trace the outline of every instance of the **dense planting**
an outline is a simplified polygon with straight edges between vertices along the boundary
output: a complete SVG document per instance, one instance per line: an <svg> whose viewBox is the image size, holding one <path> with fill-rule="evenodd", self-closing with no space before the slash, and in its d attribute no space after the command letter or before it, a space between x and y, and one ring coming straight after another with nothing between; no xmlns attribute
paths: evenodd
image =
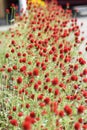
<svg viewBox="0 0 87 130"><path fill-rule="evenodd" d="M83 41L85 37L80 37L80 30L77 24L77 19L71 18L71 10L63 10L62 7L57 5L55 1L49 4L51 5L42 6L30 3L29 2L28 9L28 16L24 15L19 17L20 22L15 30L10 29L8 33L1 33L0 36L2 40L0 42L1 44L5 44L7 48L0 57L1 62L0 65L0 126L1 130L87 130L87 69L87 61L83 58L82 52L78 52L78 48ZM87 46L86 49L87 52Z"/></svg>

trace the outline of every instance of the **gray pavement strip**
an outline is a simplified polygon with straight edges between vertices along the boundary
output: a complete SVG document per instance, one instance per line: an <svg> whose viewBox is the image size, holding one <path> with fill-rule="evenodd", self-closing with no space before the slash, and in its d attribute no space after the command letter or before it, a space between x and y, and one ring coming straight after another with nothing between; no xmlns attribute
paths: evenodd
<svg viewBox="0 0 87 130"><path fill-rule="evenodd" d="M17 27L17 23L10 25L6 25L0 26L0 31L3 32L1 31L6 31L10 29L10 28L14 28Z"/></svg>
<svg viewBox="0 0 87 130"><path fill-rule="evenodd" d="M81 33L80 37L84 37L85 39L82 43L79 48L79 52L80 50L82 52L85 59L87 60L87 52L85 50L87 39L87 17L79 17L81 18L77 18L78 24L78 26L79 24ZM83 26L80 26L82 22L83 24ZM83 32L85 33L82 33Z"/></svg>

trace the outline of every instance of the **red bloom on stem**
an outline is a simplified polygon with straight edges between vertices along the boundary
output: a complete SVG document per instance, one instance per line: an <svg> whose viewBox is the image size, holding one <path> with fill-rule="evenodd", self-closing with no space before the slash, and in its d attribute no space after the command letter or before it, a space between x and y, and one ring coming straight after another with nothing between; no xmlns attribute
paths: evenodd
<svg viewBox="0 0 87 130"><path fill-rule="evenodd" d="M45 64L42 68L43 72L44 70L45 72L46 68Z"/></svg>
<svg viewBox="0 0 87 130"><path fill-rule="evenodd" d="M27 103L26 106L26 108L30 108L30 104Z"/></svg>
<svg viewBox="0 0 87 130"><path fill-rule="evenodd" d="M78 80L78 76L76 75L72 75L71 78L72 81L77 81Z"/></svg>
<svg viewBox="0 0 87 130"><path fill-rule="evenodd" d="M15 7L15 4L13 3L10 5L13 7Z"/></svg>
<svg viewBox="0 0 87 130"><path fill-rule="evenodd" d="M83 92L83 95L86 99L87 97L87 91L85 89Z"/></svg>
<svg viewBox="0 0 87 130"><path fill-rule="evenodd" d="M84 78L83 81L85 83L87 83L87 78Z"/></svg>
<svg viewBox="0 0 87 130"><path fill-rule="evenodd" d="M64 117L64 111L62 110L59 111L59 116L62 117Z"/></svg>
<svg viewBox="0 0 87 130"><path fill-rule="evenodd" d="M50 103L50 99L51 98L47 97L44 99L45 104L49 104Z"/></svg>
<svg viewBox="0 0 87 130"><path fill-rule="evenodd" d="M16 45L16 41L14 39L13 41L12 39L11 44L15 46Z"/></svg>
<svg viewBox="0 0 87 130"><path fill-rule="evenodd" d="M19 112L18 115L20 117L24 116L23 115L23 112Z"/></svg>
<svg viewBox="0 0 87 130"><path fill-rule="evenodd" d="M82 126L84 130L87 130L87 122L86 124L82 124L84 125Z"/></svg>
<svg viewBox="0 0 87 130"><path fill-rule="evenodd" d="M10 73L12 70L12 68L9 68L6 70Z"/></svg>
<svg viewBox="0 0 87 130"><path fill-rule="evenodd" d="M74 125L75 130L80 130L80 123L78 122L77 121Z"/></svg>
<svg viewBox="0 0 87 130"><path fill-rule="evenodd" d="M6 9L6 13L9 14L10 13L9 9Z"/></svg>
<svg viewBox="0 0 87 130"><path fill-rule="evenodd" d="M78 122L81 123L83 122L83 119L81 118L79 118Z"/></svg>
<svg viewBox="0 0 87 130"><path fill-rule="evenodd" d="M22 77L18 77L17 80L18 85L19 84L22 83L22 79L23 81Z"/></svg>
<svg viewBox="0 0 87 130"><path fill-rule="evenodd" d="M85 108L83 105L80 105L78 108L78 113L80 114L84 112Z"/></svg>
<svg viewBox="0 0 87 130"><path fill-rule="evenodd" d="M38 83L35 83L34 85L34 89L37 90L39 87Z"/></svg>
<svg viewBox="0 0 87 130"><path fill-rule="evenodd" d="M54 93L56 96L59 95L59 89L56 88L54 91Z"/></svg>
<svg viewBox="0 0 87 130"><path fill-rule="evenodd" d="M23 129L24 130L31 130L31 122L27 121L24 121L22 125Z"/></svg>
<svg viewBox="0 0 87 130"><path fill-rule="evenodd" d="M30 116L31 118L35 118L36 115L35 112L30 112Z"/></svg>
<svg viewBox="0 0 87 130"><path fill-rule="evenodd" d="M83 70L83 74L86 75L87 75L87 68Z"/></svg>
<svg viewBox="0 0 87 130"><path fill-rule="evenodd" d="M15 64L13 67L14 70L17 70L17 66Z"/></svg>
<svg viewBox="0 0 87 130"><path fill-rule="evenodd" d="M16 106L13 106L13 111L16 111Z"/></svg>
<svg viewBox="0 0 87 130"><path fill-rule="evenodd" d="M78 71L79 66L78 68L78 64L75 64L74 67L75 72L77 69Z"/></svg>
<svg viewBox="0 0 87 130"><path fill-rule="evenodd" d="M59 81L58 82L58 78L54 78L52 81L52 85L56 86L57 85Z"/></svg>
<svg viewBox="0 0 87 130"><path fill-rule="evenodd" d="M12 124L14 126L18 126L18 123L16 119L12 119L11 121L10 119L10 124Z"/></svg>
<svg viewBox="0 0 87 130"><path fill-rule="evenodd" d="M11 114L10 116L9 114L8 119L11 120L12 118Z"/></svg>
<svg viewBox="0 0 87 130"><path fill-rule="evenodd" d="M20 72L22 72L26 71L26 66L22 66L20 69Z"/></svg>
<svg viewBox="0 0 87 130"><path fill-rule="evenodd" d="M57 111L58 105L58 103L56 102L51 102L50 106L51 108L51 112L55 112L53 113L58 114L58 109Z"/></svg>
<svg viewBox="0 0 87 130"><path fill-rule="evenodd" d="M82 65L86 64L86 62L83 58L79 58L79 63Z"/></svg>
<svg viewBox="0 0 87 130"><path fill-rule="evenodd" d="M46 79L46 82L50 82L50 78L48 76Z"/></svg>
<svg viewBox="0 0 87 130"><path fill-rule="evenodd" d="M39 75L39 71L38 68L34 68L33 73L34 76L38 76Z"/></svg>
<svg viewBox="0 0 87 130"><path fill-rule="evenodd" d="M18 51L17 56L20 57L21 55L20 51L19 53Z"/></svg>
<svg viewBox="0 0 87 130"><path fill-rule="evenodd" d="M66 115L71 115L72 114L72 110L70 106L66 105L64 108L64 111L68 114Z"/></svg>
<svg viewBox="0 0 87 130"><path fill-rule="evenodd" d="M31 112L31 116L27 116L25 117L25 121L30 123L33 124L36 122L36 119L35 118L32 118L32 117L35 117L35 113ZM33 116L31 117L31 116Z"/></svg>
<svg viewBox="0 0 87 130"><path fill-rule="evenodd" d="M7 58L9 58L10 54L9 56L9 53L6 53L5 56Z"/></svg>

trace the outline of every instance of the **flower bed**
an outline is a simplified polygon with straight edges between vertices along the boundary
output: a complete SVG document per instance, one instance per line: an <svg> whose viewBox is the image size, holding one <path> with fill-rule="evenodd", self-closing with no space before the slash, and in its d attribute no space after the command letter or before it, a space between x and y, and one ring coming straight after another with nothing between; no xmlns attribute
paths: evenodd
<svg viewBox="0 0 87 130"><path fill-rule="evenodd" d="M78 48L84 39L83 37L79 38L80 30L76 19L71 18L71 10L63 10L61 6L58 6L53 2L43 7L39 5L33 4L30 1L28 8L29 16L24 15L20 17L20 24L18 24L18 28L15 29L15 31L10 29L8 33L1 33L2 39L0 43L3 44L3 43L7 46L6 50L1 58L0 69L0 126L1 130L86 130L87 128L87 83L87 64L85 60L82 55L82 52L78 52Z"/></svg>

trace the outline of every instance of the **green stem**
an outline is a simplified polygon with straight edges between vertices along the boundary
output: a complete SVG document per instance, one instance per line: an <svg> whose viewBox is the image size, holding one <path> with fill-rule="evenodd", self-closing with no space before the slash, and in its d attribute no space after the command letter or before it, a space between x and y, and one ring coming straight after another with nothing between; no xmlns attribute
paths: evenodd
<svg viewBox="0 0 87 130"><path fill-rule="evenodd" d="M6 14L6 22L8 25L8 14Z"/></svg>

